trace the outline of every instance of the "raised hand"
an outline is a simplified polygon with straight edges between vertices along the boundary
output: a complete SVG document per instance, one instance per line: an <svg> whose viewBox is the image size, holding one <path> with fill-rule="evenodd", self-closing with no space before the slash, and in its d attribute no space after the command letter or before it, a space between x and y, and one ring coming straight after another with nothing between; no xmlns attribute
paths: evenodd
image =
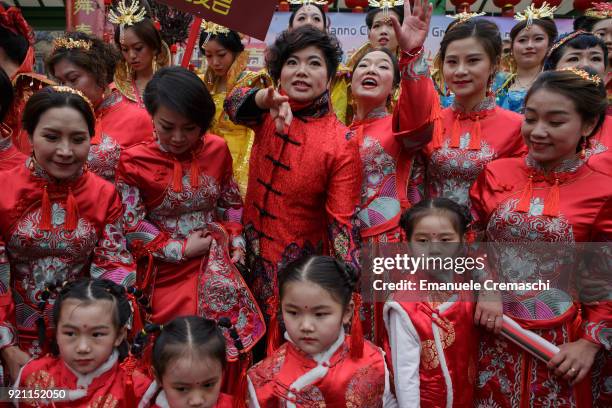
<svg viewBox="0 0 612 408"><path fill-rule="evenodd" d="M404 15L403 24L400 25L398 18L393 13L390 16L398 43L402 51L408 52L421 47L424 43L429 31L433 7L427 0L414 0L414 6L411 11L410 0L405 0L404 5Z"/></svg>
<svg viewBox="0 0 612 408"><path fill-rule="evenodd" d="M287 129L292 121L292 113L288 97L282 95L272 87L259 91L256 96L256 103L259 108L269 110L272 118L275 122L277 132L282 133L287 133Z"/></svg>

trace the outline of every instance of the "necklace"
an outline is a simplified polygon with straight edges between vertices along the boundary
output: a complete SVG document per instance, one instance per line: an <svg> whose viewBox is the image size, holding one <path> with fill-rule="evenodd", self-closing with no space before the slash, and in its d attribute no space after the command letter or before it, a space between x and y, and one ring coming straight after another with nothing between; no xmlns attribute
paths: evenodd
<svg viewBox="0 0 612 408"><path fill-rule="evenodd" d="M537 77L537 74L536 76L531 78L527 83L528 84L523 84L520 80L517 73L517 75L515 78L514 83L512 87L519 90L529 89Z"/></svg>

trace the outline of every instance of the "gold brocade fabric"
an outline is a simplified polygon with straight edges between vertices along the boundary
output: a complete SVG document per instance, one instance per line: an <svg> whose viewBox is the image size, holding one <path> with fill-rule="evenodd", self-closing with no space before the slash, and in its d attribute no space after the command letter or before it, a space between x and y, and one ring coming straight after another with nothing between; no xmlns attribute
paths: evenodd
<svg viewBox="0 0 612 408"><path fill-rule="evenodd" d="M236 87L251 87L266 88L273 83L265 71L254 72L246 71L249 55L247 51L243 51L236 59L228 71L226 89L221 91L217 90L217 83L211 70L207 69L204 75L200 75L212 95L216 109L214 120L209 132L224 138L228 145L233 162L233 174L240 188L240 192L243 199L246 195L248 181L249 163L252 145L254 140L254 132L248 127L234 124L224 111L224 102L227 95Z"/></svg>
<svg viewBox="0 0 612 408"><path fill-rule="evenodd" d="M134 92L132 84L132 75L125 60L122 60L118 62L115 70L114 81L115 86L125 98L133 102L138 102L138 99ZM171 53L169 48L165 42L162 42L162 49L156 60L157 69L164 67L170 66L172 62L171 59Z"/></svg>

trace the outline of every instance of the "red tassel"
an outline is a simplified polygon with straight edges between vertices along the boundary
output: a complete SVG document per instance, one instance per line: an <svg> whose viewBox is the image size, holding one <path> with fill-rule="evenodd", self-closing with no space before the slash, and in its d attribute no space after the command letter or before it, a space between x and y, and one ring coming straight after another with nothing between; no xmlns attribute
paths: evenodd
<svg viewBox="0 0 612 408"><path fill-rule="evenodd" d="M268 330L267 347L266 352L267 356L271 356L274 352L280 345L280 333L278 319L277 317L278 313L278 304L279 304L277 296L274 296L267 301L268 307L268 313L270 314L270 318L268 326Z"/></svg>
<svg viewBox="0 0 612 408"><path fill-rule="evenodd" d="M530 175L529 178L519 202L516 207L515 211L525 213L529 213L532 194L533 184L533 175Z"/></svg>
<svg viewBox="0 0 612 408"><path fill-rule="evenodd" d="M455 115L453 122L453 124L451 134L451 138L450 147L453 148L459 148L460 146L461 127L460 120L458 115Z"/></svg>
<svg viewBox="0 0 612 408"><path fill-rule="evenodd" d="M124 393L125 394L126 406L131 407L137 406L133 380L133 373L136 367L136 360L134 356L130 355L124 361L120 366L124 369L125 374Z"/></svg>
<svg viewBox="0 0 612 408"><path fill-rule="evenodd" d="M76 229L78 222L78 208L76 200L72 192L70 187L69 190L66 202L66 209L65 230L72 231Z"/></svg>
<svg viewBox="0 0 612 408"><path fill-rule="evenodd" d="M181 163L176 160L174 161L173 174L173 190L178 193L184 192L183 191L183 187L182 180L183 172L182 168Z"/></svg>
<svg viewBox="0 0 612 408"><path fill-rule="evenodd" d="M51 205L46 184L43 189L41 208L40 230L46 231L50 231L52 229L51 218Z"/></svg>
<svg viewBox="0 0 612 408"><path fill-rule="evenodd" d="M243 358L239 360L241 365L240 375L238 384L235 390L234 396L233 407L236 408L246 408L247 388L247 371L250 365L250 358ZM241 356L245 356L244 354Z"/></svg>
<svg viewBox="0 0 612 408"><path fill-rule="evenodd" d="M444 131L444 127L442 119L441 109L439 103L435 102L432 107L430 114L429 120L433 125L433 136L432 134L433 148L438 149L442 147L442 140Z"/></svg>
<svg viewBox="0 0 612 408"><path fill-rule="evenodd" d="M549 191L545 200L543 212L543 216L544 215L552 217L557 217L559 214L559 202L560 198L559 196L560 192L559 185L559 180L557 177L554 184Z"/></svg>
<svg viewBox="0 0 612 408"><path fill-rule="evenodd" d="M475 122L472 127L472 131L470 133L470 139L469 150L480 150L481 146L481 126L479 117L477 115Z"/></svg>
<svg viewBox="0 0 612 408"><path fill-rule="evenodd" d="M363 354L363 330L360 317L360 313L361 303L362 303L360 293L353 293L354 311L351 326L350 353L351 359L356 360L362 358Z"/></svg>
<svg viewBox="0 0 612 408"><path fill-rule="evenodd" d="M195 157L194 157L191 162L190 171L190 181L191 187L195 189L199 186L199 167Z"/></svg>
<svg viewBox="0 0 612 408"><path fill-rule="evenodd" d="M137 301L133 294L128 294L128 298L132 306L133 312L132 333L134 333L134 337L138 333L143 330L144 326L141 315L139 306Z"/></svg>

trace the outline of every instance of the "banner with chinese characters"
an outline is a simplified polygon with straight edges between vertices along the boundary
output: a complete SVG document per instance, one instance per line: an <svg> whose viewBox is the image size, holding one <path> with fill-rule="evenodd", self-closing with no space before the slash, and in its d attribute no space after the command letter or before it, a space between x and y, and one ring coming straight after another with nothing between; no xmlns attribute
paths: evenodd
<svg viewBox="0 0 612 408"><path fill-rule="evenodd" d="M105 25L105 7L104 0L66 0L66 31L79 31L102 38Z"/></svg>
<svg viewBox="0 0 612 408"><path fill-rule="evenodd" d="M176 8L193 14L206 20L209 20L234 30L259 39L264 40L278 0L242 0L159 0L160 2Z"/></svg>

